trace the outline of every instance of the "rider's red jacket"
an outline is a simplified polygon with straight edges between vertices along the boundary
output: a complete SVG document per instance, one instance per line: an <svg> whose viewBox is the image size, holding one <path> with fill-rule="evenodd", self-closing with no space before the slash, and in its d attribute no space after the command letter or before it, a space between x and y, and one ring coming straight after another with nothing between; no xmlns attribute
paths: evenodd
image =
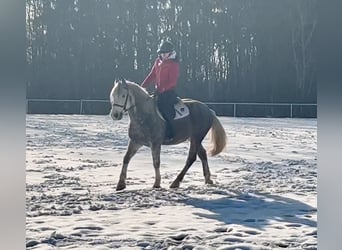
<svg viewBox="0 0 342 250"><path fill-rule="evenodd" d="M157 58L150 72L146 78L141 85L141 86L145 88L151 84L152 83L154 83L159 93L162 93L168 90L173 89L176 87L178 78L179 76L179 63L175 60L171 59L167 59L163 61L159 58Z"/></svg>

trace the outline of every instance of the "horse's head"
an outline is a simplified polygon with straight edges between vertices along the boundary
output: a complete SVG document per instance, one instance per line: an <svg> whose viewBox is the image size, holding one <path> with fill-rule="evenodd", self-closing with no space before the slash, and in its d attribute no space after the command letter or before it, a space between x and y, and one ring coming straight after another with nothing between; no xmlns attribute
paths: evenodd
<svg viewBox="0 0 342 250"><path fill-rule="evenodd" d="M131 101L129 97L130 93L128 86L128 85L124 79L120 80L116 80L110 94L111 108L110 115L113 120L121 120L123 116L123 113L127 111L131 106Z"/></svg>

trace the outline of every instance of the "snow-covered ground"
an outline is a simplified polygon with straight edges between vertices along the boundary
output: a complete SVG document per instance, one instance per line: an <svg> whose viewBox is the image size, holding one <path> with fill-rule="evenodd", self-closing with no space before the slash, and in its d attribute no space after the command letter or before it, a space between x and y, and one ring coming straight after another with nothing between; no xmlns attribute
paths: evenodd
<svg viewBox="0 0 342 250"><path fill-rule="evenodd" d="M161 157L162 188L153 190L154 172L149 148L142 148L132 160L128 169L127 188L119 193L115 190L128 140L127 130L128 116L120 121L113 121L107 116L63 115L27 115L26 186L26 221L27 249L219 249L317 249L317 119L299 119L243 118L219 117L228 135L228 147L216 157L209 157L209 165L215 185L205 185L200 160L196 161L186 175L179 189L170 189L169 185L184 166L189 146L187 142L174 146L163 146ZM209 143L206 137L203 145Z"/></svg>

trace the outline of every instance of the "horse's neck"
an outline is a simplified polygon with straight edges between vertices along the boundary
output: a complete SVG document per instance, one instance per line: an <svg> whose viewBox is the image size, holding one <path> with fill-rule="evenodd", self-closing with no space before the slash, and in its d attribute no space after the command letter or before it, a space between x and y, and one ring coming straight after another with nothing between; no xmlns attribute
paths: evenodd
<svg viewBox="0 0 342 250"><path fill-rule="evenodd" d="M131 94L134 99L134 108L130 109L129 112L130 121L129 124L129 134L130 138L134 140L139 141L144 145L150 145L154 141L158 140L162 137L163 125L164 123L157 113L156 108L155 100L148 95L145 91L138 86L133 86L132 89Z"/></svg>
<svg viewBox="0 0 342 250"><path fill-rule="evenodd" d="M136 102L141 103L145 102L149 97L149 95L142 89L138 86L136 86L132 84L131 83L131 87L130 88L132 92L132 96L133 96Z"/></svg>
<svg viewBox="0 0 342 250"><path fill-rule="evenodd" d="M152 98L142 89L138 86L133 86L135 85L131 84L130 89L132 92L132 96L134 104L133 103L134 107L129 114L131 118L135 118L148 115L149 114L151 114L155 112L154 102Z"/></svg>

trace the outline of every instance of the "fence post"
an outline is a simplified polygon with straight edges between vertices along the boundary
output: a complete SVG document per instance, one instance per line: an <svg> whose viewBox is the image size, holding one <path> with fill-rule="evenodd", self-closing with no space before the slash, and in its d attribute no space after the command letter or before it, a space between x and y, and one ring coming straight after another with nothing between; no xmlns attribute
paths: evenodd
<svg viewBox="0 0 342 250"><path fill-rule="evenodd" d="M82 114L83 108L83 101L84 100L80 99L80 116Z"/></svg>
<svg viewBox="0 0 342 250"><path fill-rule="evenodd" d="M233 111L234 109L233 113L234 111L234 117L236 117L236 103L233 104Z"/></svg>
<svg viewBox="0 0 342 250"><path fill-rule="evenodd" d="M293 106L294 105L290 104L290 118L294 117L293 116Z"/></svg>

